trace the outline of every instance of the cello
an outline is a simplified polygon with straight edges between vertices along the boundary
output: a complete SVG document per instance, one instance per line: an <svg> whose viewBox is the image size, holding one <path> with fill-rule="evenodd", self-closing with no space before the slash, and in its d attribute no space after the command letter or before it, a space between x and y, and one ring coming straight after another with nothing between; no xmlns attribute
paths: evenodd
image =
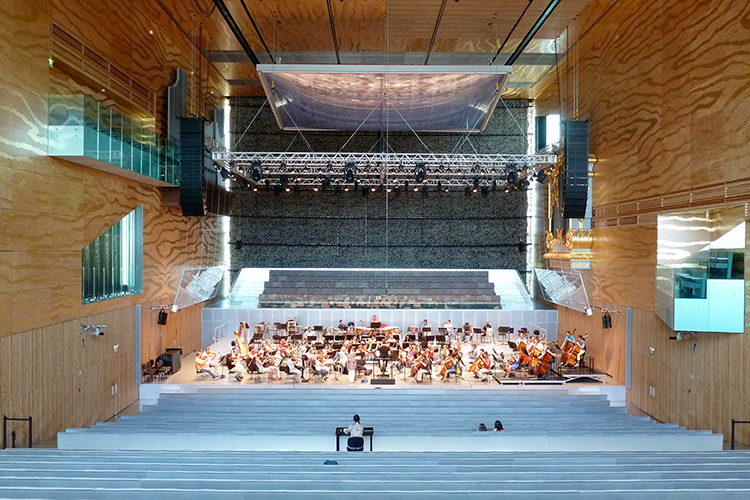
<svg viewBox="0 0 750 500"><path fill-rule="evenodd" d="M420 355L418 359L414 362L412 372L412 377L416 377L417 373L422 369L425 367L425 362L424 355Z"/></svg>
<svg viewBox="0 0 750 500"><path fill-rule="evenodd" d="M484 368L484 361L481 356L479 356L470 367L469 370L476 376L478 376L478 372L483 368Z"/></svg>

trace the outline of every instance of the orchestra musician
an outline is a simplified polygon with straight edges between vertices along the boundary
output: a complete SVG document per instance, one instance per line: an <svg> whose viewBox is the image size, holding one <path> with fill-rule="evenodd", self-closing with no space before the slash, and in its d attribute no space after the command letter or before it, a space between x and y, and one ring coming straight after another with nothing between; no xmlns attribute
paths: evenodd
<svg viewBox="0 0 750 500"><path fill-rule="evenodd" d="M579 366L581 362L581 359L585 356L586 352L586 343L585 336L583 335L579 335L579 339L577 343L578 346L580 350L577 356L576 361L576 365Z"/></svg>
<svg viewBox="0 0 750 500"><path fill-rule="evenodd" d="M470 339L473 332L473 328L470 322L465 322L462 329L463 331L463 339L464 341L468 341Z"/></svg>
<svg viewBox="0 0 750 500"><path fill-rule="evenodd" d="M478 369L477 376L483 381L487 381L492 374L492 360L488 352L482 350L479 358L477 358L482 360L482 368Z"/></svg>
<svg viewBox="0 0 750 500"><path fill-rule="evenodd" d="M428 355L424 354L420 356L419 367L415 378L418 383L422 383L426 374L431 374L432 368L432 361Z"/></svg>

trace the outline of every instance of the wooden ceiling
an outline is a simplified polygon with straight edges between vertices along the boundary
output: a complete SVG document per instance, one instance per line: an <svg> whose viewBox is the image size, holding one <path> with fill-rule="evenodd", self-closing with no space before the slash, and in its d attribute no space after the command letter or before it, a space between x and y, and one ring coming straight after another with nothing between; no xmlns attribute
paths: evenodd
<svg viewBox="0 0 750 500"><path fill-rule="evenodd" d="M443 0L330 0L332 13L340 52L373 53L417 53L422 62L429 48ZM268 53L279 62L288 62L292 53L327 53L336 63L327 0L243 0L248 12L239 0L225 0L227 7L262 64L271 62ZM528 6L527 10L503 50L503 54L510 54L549 4L549 0L447 0L438 29L431 57L441 53L484 54L488 63ZM210 58L221 75L231 83L230 95L263 95L253 65L240 54L241 46L227 26L219 11L210 0L193 0L210 16L201 18L202 29L208 30L200 47L211 53ZM535 37L535 41L552 40L562 34L589 0L562 0ZM523 64L523 79L535 81L545 73L549 66ZM505 93L528 98L529 89L510 88ZM526 51L540 53L540 48L551 44L537 43ZM262 39L257 34L247 12L254 20ZM507 56L501 56L495 64L502 64ZM224 54L235 55L229 61Z"/></svg>

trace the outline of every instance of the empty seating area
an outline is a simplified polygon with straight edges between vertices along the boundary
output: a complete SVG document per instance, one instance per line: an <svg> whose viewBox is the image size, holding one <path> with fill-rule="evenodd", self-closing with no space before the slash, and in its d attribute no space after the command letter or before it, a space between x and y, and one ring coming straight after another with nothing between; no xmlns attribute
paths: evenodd
<svg viewBox="0 0 750 500"><path fill-rule="evenodd" d="M259 306L265 308L318 308L322 307L359 308L500 308L500 297L494 293L494 286L488 279L488 271L384 271L300 270L271 270L269 281L265 283L264 291L259 298Z"/></svg>
<svg viewBox="0 0 750 500"><path fill-rule="evenodd" d="M604 394L570 395L566 389L554 388L536 389L478 388L473 390L426 388L386 388L242 386L238 387L198 387L194 393L162 393L157 405L145 406L139 415L121 417L119 421L99 423L88 429L71 429L58 435L58 447L69 449L152 449L155 443L169 450L335 451L334 429L349 424L354 413L361 415L363 425L374 428L373 451L498 451L521 452L530 449L544 451L603 451L672 450L693 451L722 449L722 437L707 431L688 431L676 425L658 424L646 417L632 417L621 407L612 407ZM490 427L499 418L508 432L477 432L480 421Z"/></svg>
<svg viewBox="0 0 750 500"><path fill-rule="evenodd" d="M264 452L252 453L230 452L120 451L112 452L15 449L0 453L0 498L69 499L202 500L220 498L257 498L262 499L299 498L318 500L345 499L406 498L424 500L456 498L489 499L531 498L578 499L736 499L750 497L750 452L640 453L606 452L566 454L532 451L522 453L408 453Z"/></svg>

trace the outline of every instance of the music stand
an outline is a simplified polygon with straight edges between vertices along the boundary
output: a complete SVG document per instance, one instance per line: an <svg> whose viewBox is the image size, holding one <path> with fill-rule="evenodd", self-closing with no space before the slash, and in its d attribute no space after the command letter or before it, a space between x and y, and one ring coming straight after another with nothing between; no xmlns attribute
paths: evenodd
<svg viewBox="0 0 750 500"><path fill-rule="evenodd" d="M381 327L381 322L371 322L370 324L370 328L373 329L380 329Z"/></svg>
<svg viewBox="0 0 750 500"><path fill-rule="evenodd" d="M516 343L512 341L507 341L508 346L514 351L518 349L518 347Z"/></svg>

